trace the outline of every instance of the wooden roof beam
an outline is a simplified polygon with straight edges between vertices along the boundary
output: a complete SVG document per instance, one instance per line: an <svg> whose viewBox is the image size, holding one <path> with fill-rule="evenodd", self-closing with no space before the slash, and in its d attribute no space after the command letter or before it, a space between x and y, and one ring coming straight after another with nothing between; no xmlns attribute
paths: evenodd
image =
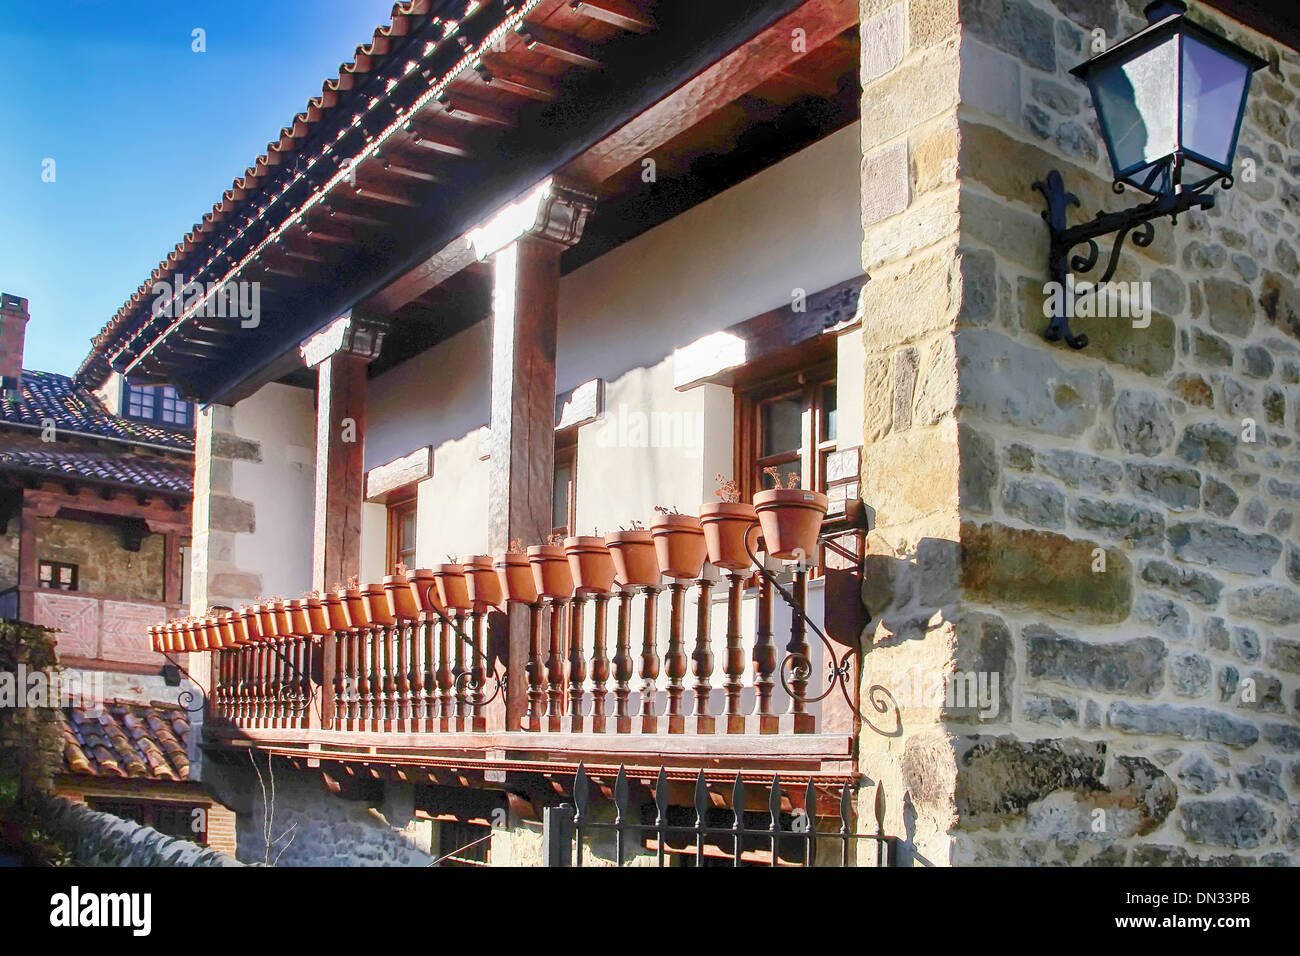
<svg viewBox="0 0 1300 956"><path fill-rule="evenodd" d="M513 66L500 57L484 57L474 69L486 85L494 89L542 102L552 102L559 94L559 89L556 83L547 78Z"/></svg>
<svg viewBox="0 0 1300 956"><path fill-rule="evenodd" d="M387 205L409 208L418 208L419 202L391 184L370 180L359 180L356 185L352 187L353 192L358 198L372 201Z"/></svg>
<svg viewBox="0 0 1300 956"><path fill-rule="evenodd" d="M412 135L412 145L441 154L458 158L469 158L473 156L473 152L466 140L454 133L413 119L407 123L405 128Z"/></svg>
<svg viewBox="0 0 1300 956"><path fill-rule="evenodd" d="M806 50L810 53L857 24L859 15L858 0L810 0L655 104L566 166L565 174L590 183L600 184L763 83L795 64L808 53L793 50L790 40L792 29L802 29L807 39Z"/></svg>
<svg viewBox="0 0 1300 956"><path fill-rule="evenodd" d="M653 18L628 0L571 0L570 6L576 13L611 24L629 32L639 33L647 33L655 29L656 24Z"/></svg>
<svg viewBox="0 0 1300 956"><path fill-rule="evenodd" d="M437 98L448 116L477 125L501 128L513 128L515 119L506 111L497 105L454 91L446 91Z"/></svg>
<svg viewBox="0 0 1300 956"><path fill-rule="evenodd" d="M590 46L580 39L543 25L525 21L516 28L516 33L524 39L527 49L553 59L561 60L576 66L588 69L603 69L605 64L595 56Z"/></svg>

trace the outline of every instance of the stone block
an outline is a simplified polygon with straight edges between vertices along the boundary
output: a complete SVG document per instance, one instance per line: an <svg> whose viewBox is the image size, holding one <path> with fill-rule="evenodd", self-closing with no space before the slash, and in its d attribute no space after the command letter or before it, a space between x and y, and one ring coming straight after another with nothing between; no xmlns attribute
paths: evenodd
<svg viewBox="0 0 1300 956"><path fill-rule="evenodd" d="M1025 647L1027 675L1033 678L1052 681L1081 689L1112 693L1134 694L1149 697L1157 695L1164 686L1164 669L1167 653L1164 643L1156 638L1140 638L1114 643L1090 643L1062 635L1043 625L1029 625L1023 630L1022 639Z"/></svg>

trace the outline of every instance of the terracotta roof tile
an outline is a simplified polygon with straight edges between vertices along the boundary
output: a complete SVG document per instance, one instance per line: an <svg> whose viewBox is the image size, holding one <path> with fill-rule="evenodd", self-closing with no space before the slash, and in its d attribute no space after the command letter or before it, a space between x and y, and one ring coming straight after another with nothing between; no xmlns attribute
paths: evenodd
<svg viewBox="0 0 1300 956"><path fill-rule="evenodd" d="M186 747L190 727L185 712L178 706L155 701L147 704L113 700L106 702L98 713L79 707L64 708L63 715L64 758L65 771L75 774L175 781L188 781L190 766Z"/></svg>
<svg viewBox="0 0 1300 956"><path fill-rule="evenodd" d="M194 448L194 437L190 431L162 427L149 423L111 414L91 390L73 381L70 377L50 372L23 370L20 394L11 398L0 397L0 422L42 429L52 420L57 432L72 433L133 443L155 445L191 452Z"/></svg>

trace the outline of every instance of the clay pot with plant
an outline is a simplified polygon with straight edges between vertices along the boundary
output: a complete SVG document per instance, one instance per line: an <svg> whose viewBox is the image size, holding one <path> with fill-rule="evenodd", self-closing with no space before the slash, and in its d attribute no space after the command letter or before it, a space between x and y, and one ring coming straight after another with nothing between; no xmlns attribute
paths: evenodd
<svg viewBox="0 0 1300 956"><path fill-rule="evenodd" d="M474 605L469 596L468 583L463 565L457 562L449 555L449 562L435 566L433 571L439 599L443 607L455 610L469 610Z"/></svg>
<svg viewBox="0 0 1300 956"><path fill-rule="evenodd" d="M390 608L386 592L382 583L372 583L365 586L362 590L362 596L367 615L372 625L377 626L386 626L395 623L396 618Z"/></svg>
<svg viewBox="0 0 1300 956"><path fill-rule="evenodd" d="M762 532L765 550L771 556L785 560L805 559L811 562L816 560L821 527L828 505L827 495L797 487L798 476L791 474L786 488L780 487L780 473L773 467L763 471L777 486L754 494L753 502Z"/></svg>
<svg viewBox="0 0 1300 956"><path fill-rule="evenodd" d="M406 620L418 617L419 609L407 577L408 570L403 562L398 562L394 567L393 573L383 577L383 584L389 611L394 618Z"/></svg>
<svg viewBox="0 0 1300 956"><path fill-rule="evenodd" d="M755 550L758 534L758 519L753 505L741 502L739 486L734 480L717 475L716 495L719 500L702 504L699 513L709 561L716 567L733 572L745 571L753 564L746 549Z"/></svg>
<svg viewBox="0 0 1300 956"><path fill-rule="evenodd" d="M418 612L426 614L433 614L443 609L437 591L435 578L433 569L413 569L407 571L405 575L408 590L413 597L415 606Z"/></svg>
<svg viewBox="0 0 1300 956"><path fill-rule="evenodd" d="M651 533L638 521L632 521L632 527L608 534L605 539L615 566L615 581L623 586L657 586L660 582L660 573Z"/></svg>
<svg viewBox="0 0 1300 956"><path fill-rule="evenodd" d="M695 579L700 577L707 554L706 545L700 519L693 515L683 514L674 509L656 506L650 529L658 565L663 574L675 579Z"/></svg>
<svg viewBox="0 0 1300 956"><path fill-rule="evenodd" d="M501 608L505 603L500 583L490 555L472 555L463 559L468 595L476 611L484 612L492 608Z"/></svg>
<svg viewBox="0 0 1300 956"><path fill-rule="evenodd" d="M311 634L317 636L324 636L332 631L324 599L317 590L313 590L305 593L301 600L306 613Z"/></svg>
<svg viewBox="0 0 1300 956"><path fill-rule="evenodd" d="M578 592L597 594L611 592L614 586L615 570L612 557L604 539L597 531L593 535L568 537L564 541L564 549L569 565L575 588Z"/></svg>
<svg viewBox="0 0 1300 956"><path fill-rule="evenodd" d="M325 592L321 598L321 604L327 620L329 630L335 632L345 631L350 627L347 613L345 599L339 595L340 588L336 587Z"/></svg>
<svg viewBox="0 0 1300 956"><path fill-rule="evenodd" d="M301 599L294 599L286 602L289 613L292 636L300 638L311 636L312 630L305 602Z"/></svg>
<svg viewBox="0 0 1300 956"><path fill-rule="evenodd" d="M494 565L505 601L532 605L537 602L538 593L528 556L518 541L512 541L506 551L495 559Z"/></svg>
<svg viewBox="0 0 1300 956"><path fill-rule="evenodd" d="M527 553L537 591L541 596L557 599L571 598L574 590L574 580L560 536L553 536L547 544L530 546Z"/></svg>

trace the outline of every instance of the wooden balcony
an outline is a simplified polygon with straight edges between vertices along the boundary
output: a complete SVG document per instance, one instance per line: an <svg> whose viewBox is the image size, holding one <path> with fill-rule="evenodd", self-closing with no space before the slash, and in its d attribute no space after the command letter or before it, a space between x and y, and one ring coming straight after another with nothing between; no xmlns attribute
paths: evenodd
<svg viewBox="0 0 1300 956"><path fill-rule="evenodd" d="M313 765L321 759L432 767L478 766L485 771L626 763L702 767L759 765L825 773L852 769L853 711L837 693L814 701L826 689L827 655L809 645L805 621L780 603L766 578L730 574L551 598L509 606L509 613L527 617L529 658L522 662L524 699L508 702L509 662L503 659L507 614L493 608L427 611L318 635L259 641L215 652L206 735L218 747L252 746ZM797 570L786 574L788 593L813 614L823 614L824 581Z"/></svg>

